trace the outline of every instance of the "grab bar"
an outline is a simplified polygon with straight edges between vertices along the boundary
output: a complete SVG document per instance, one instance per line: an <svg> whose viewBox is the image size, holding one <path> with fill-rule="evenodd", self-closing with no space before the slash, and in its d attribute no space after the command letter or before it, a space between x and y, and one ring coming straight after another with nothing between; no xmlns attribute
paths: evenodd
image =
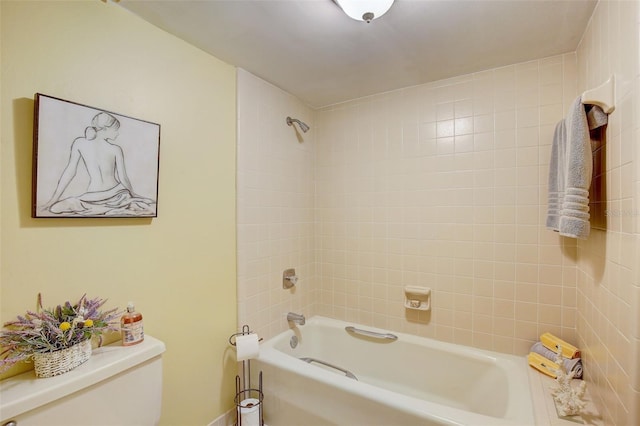
<svg viewBox="0 0 640 426"><path fill-rule="evenodd" d="M360 329L356 328L352 326L348 326L344 328L346 331L351 333L363 335L374 338L394 341L398 338L396 335L389 333L381 333Z"/></svg>
<svg viewBox="0 0 640 426"><path fill-rule="evenodd" d="M334 369L339 371L343 373L348 377L352 379L358 380L356 376L354 374L347 370L336 366L331 364L324 361L313 358L307 357L303 357L299 359L302 360L308 363L310 363L315 362Z"/></svg>

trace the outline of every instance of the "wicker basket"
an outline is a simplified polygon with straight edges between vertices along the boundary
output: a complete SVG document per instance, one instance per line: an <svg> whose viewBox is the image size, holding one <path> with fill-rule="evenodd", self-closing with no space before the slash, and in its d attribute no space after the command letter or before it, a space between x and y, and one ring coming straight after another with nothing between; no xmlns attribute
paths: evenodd
<svg viewBox="0 0 640 426"><path fill-rule="evenodd" d="M79 366L90 358L92 349L91 340L87 340L66 349L53 352L35 354L33 355L35 373L37 377L44 378L51 377L65 373Z"/></svg>

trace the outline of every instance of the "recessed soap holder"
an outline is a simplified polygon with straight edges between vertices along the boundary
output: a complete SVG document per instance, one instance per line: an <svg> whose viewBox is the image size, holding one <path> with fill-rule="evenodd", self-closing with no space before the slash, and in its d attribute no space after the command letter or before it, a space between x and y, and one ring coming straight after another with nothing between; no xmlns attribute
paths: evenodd
<svg viewBox="0 0 640 426"><path fill-rule="evenodd" d="M405 297L404 306L408 309L421 310L426 311L430 309L431 295L431 289L427 287L411 286L406 286L404 289Z"/></svg>

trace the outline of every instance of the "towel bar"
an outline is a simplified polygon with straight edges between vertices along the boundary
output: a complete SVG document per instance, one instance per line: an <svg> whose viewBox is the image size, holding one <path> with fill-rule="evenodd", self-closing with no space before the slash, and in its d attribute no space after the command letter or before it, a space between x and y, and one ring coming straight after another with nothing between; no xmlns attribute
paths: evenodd
<svg viewBox="0 0 640 426"><path fill-rule="evenodd" d="M602 108L603 111L608 114L612 113L615 109L615 76L611 75L609 79L598 87L583 92L581 99L583 104L596 105Z"/></svg>

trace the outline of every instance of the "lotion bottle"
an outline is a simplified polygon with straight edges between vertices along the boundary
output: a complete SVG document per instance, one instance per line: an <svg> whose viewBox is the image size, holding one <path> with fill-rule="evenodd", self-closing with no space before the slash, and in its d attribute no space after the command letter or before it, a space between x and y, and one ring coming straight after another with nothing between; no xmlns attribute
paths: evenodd
<svg viewBox="0 0 640 426"><path fill-rule="evenodd" d="M123 346L130 346L142 342L144 339L144 334L142 314L136 312L133 302L129 302L127 306L127 311L121 318L121 329Z"/></svg>

